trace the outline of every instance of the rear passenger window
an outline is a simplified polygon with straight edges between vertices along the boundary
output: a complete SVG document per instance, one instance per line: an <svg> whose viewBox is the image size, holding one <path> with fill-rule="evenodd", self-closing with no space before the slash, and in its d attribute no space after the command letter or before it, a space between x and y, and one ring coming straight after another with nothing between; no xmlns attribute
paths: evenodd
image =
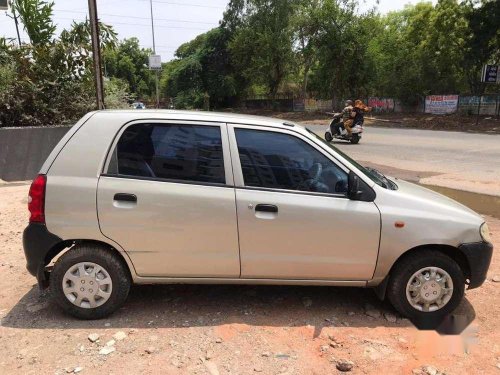
<svg viewBox="0 0 500 375"><path fill-rule="evenodd" d="M136 124L128 127L123 133L112 156L108 174L116 174L120 175L208 183L216 183L225 184L225 179L220 127L212 126L179 125L161 124Z"/></svg>

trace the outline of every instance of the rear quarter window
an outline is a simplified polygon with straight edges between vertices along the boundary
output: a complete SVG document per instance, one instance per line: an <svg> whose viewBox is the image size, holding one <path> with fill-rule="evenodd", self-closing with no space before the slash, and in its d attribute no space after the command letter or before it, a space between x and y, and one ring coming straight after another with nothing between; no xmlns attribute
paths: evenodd
<svg viewBox="0 0 500 375"><path fill-rule="evenodd" d="M107 174L132 177L206 183L225 184L225 179L222 144L220 127L216 126L161 124L135 124L128 127L122 134L112 154Z"/></svg>

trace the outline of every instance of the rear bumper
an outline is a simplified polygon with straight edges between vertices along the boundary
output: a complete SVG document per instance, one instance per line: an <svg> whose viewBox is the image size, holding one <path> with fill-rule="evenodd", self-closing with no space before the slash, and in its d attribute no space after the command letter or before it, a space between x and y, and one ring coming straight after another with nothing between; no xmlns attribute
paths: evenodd
<svg viewBox="0 0 500 375"><path fill-rule="evenodd" d="M23 232L23 246L27 264L27 269L32 275L36 277L40 286L44 286L46 281L45 268L49 252L58 244L62 242L62 239L49 232L44 224L38 223L30 223Z"/></svg>
<svg viewBox="0 0 500 375"><path fill-rule="evenodd" d="M493 251L493 245L488 242L479 242L475 243L466 243L459 246L460 251L464 254L468 261L470 269L470 282L468 288L469 289L477 288L483 284L486 278L488 269L491 262Z"/></svg>

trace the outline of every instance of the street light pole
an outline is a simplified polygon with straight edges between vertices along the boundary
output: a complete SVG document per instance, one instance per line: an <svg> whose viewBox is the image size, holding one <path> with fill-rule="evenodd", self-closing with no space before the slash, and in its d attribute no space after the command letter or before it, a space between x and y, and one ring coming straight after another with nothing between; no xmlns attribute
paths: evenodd
<svg viewBox="0 0 500 375"><path fill-rule="evenodd" d="M90 27L92 43L93 58L94 76L96 95L97 109L104 109L104 89L101 66L101 56L100 49L99 30L97 12L96 0L88 0L89 9Z"/></svg>
<svg viewBox="0 0 500 375"><path fill-rule="evenodd" d="M155 42L154 22L153 11L153 2L154 1L150 0L150 4L151 22L152 35L153 49L153 54L156 55ZM156 108L159 108L160 104L159 95L159 72L157 69L155 72L156 96Z"/></svg>

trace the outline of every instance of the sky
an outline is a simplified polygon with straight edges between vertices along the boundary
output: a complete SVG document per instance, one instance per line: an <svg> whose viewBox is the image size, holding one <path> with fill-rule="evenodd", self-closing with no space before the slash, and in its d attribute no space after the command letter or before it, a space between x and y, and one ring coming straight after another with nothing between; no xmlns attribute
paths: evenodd
<svg viewBox="0 0 500 375"><path fill-rule="evenodd" d="M156 54L160 54L163 62L173 59L175 51L180 45L217 26L229 1L225 0L153 0L153 13L155 29ZM153 48L149 0L97 0L98 16L102 22L112 25L117 32L119 39L134 37L138 38L142 47L147 48ZM73 20L78 21L83 21L88 13L88 0L54 0L54 22L57 26L59 32L66 28L69 28ZM367 10L376 5L381 13L402 9L406 4L419 2L415 0L378 0L378 6L376 0L361 0L361 10ZM14 22L9 16L10 12L0 11L0 35L9 38L16 38L16 32ZM26 34L21 28L21 37L23 42L28 42Z"/></svg>

